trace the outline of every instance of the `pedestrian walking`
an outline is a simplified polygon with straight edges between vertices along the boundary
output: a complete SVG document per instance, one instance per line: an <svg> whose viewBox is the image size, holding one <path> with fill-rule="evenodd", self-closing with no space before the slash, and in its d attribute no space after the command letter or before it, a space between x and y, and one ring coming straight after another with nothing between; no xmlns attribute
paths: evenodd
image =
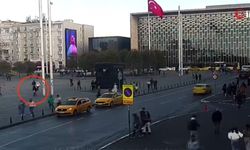
<svg viewBox="0 0 250 150"><path fill-rule="evenodd" d="M219 134L220 132L220 127L222 119L222 113L219 109L215 109L217 110L213 112L212 115L212 121L214 125L214 132L215 134Z"/></svg>
<svg viewBox="0 0 250 150"><path fill-rule="evenodd" d="M74 83L73 84L73 80L74 79L70 78L70 87L73 87Z"/></svg>
<svg viewBox="0 0 250 150"><path fill-rule="evenodd" d="M141 122L139 117L137 113L134 113L132 114L133 118L133 131L132 135L133 137L140 136L141 136Z"/></svg>
<svg viewBox="0 0 250 150"><path fill-rule="evenodd" d="M151 82L149 80L147 83L148 93L149 93L151 85Z"/></svg>
<svg viewBox="0 0 250 150"><path fill-rule="evenodd" d="M147 134L151 134L151 120L150 113L147 111L146 110L144 106L140 112L140 116L142 125L142 133L144 134L149 133Z"/></svg>
<svg viewBox="0 0 250 150"><path fill-rule="evenodd" d="M54 106L54 99L52 95L50 95L50 97L48 99L49 109L52 111L50 112L54 112L55 107Z"/></svg>
<svg viewBox="0 0 250 150"><path fill-rule="evenodd" d="M199 81L201 81L201 74L199 74Z"/></svg>
<svg viewBox="0 0 250 150"><path fill-rule="evenodd" d="M119 92L118 91L118 88L116 83L114 83L113 89L111 91L115 93Z"/></svg>
<svg viewBox="0 0 250 150"><path fill-rule="evenodd" d="M237 129L239 128L232 128L228 133L228 138L231 142L231 146L232 150L240 150L240 140L243 136L243 134Z"/></svg>
<svg viewBox="0 0 250 150"><path fill-rule="evenodd" d="M62 99L59 94L57 94L55 100L56 106L57 106L61 105L62 101Z"/></svg>
<svg viewBox="0 0 250 150"><path fill-rule="evenodd" d="M246 150L250 150L250 124L246 124L246 128L243 133L244 134L244 138L245 146Z"/></svg>
<svg viewBox="0 0 250 150"><path fill-rule="evenodd" d="M240 109L243 102L241 93L239 92L238 92L235 99L236 99L237 107L239 109Z"/></svg>
<svg viewBox="0 0 250 150"><path fill-rule="evenodd" d="M197 82L198 78L198 74L195 74L195 79Z"/></svg>
<svg viewBox="0 0 250 150"><path fill-rule="evenodd" d="M81 82L82 81L78 80L77 85L77 90L81 90L82 89L81 86Z"/></svg>
<svg viewBox="0 0 250 150"><path fill-rule="evenodd" d="M35 102L31 99L29 101L29 107L30 115L34 118L35 117L34 110L34 109L36 106Z"/></svg>
<svg viewBox="0 0 250 150"><path fill-rule="evenodd" d="M239 87L239 79L240 81L239 76L235 79L237 79L237 83L236 81L237 87Z"/></svg>
<svg viewBox="0 0 250 150"><path fill-rule="evenodd" d="M192 73L192 78L195 79L195 75L196 74Z"/></svg>
<svg viewBox="0 0 250 150"><path fill-rule="evenodd" d="M236 96L237 90L237 86L233 81L232 84L231 88L232 88L233 99L234 101Z"/></svg>
<svg viewBox="0 0 250 150"><path fill-rule="evenodd" d="M95 81L93 79L91 82L91 86L92 92L95 88Z"/></svg>
<svg viewBox="0 0 250 150"><path fill-rule="evenodd" d="M97 88L97 95L96 96L97 98L101 96L101 89L99 85Z"/></svg>
<svg viewBox="0 0 250 150"><path fill-rule="evenodd" d="M227 85L225 83L222 88L223 94L226 98L227 95Z"/></svg>
<svg viewBox="0 0 250 150"><path fill-rule="evenodd" d="M20 102L18 106L19 115L20 115L22 121L24 119L25 111L25 104L22 102Z"/></svg>
<svg viewBox="0 0 250 150"><path fill-rule="evenodd" d="M227 87L227 95L231 96L232 94L232 86L230 82Z"/></svg>
<svg viewBox="0 0 250 150"><path fill-rule="evenodd" d="M196 135L191 135L189 140L187 144L187 150L200 150L200 145L198 139L194 136Z"/></svg>
<svg viewBox="0 0 250 150"><path fill-rule="evenodd" d="M36 84L36 91L39 91L40 86L41 86L40 82L37 81Z"/></svg>
<svg viewBox="0 0 250 150"><path fill-rule="evenodd" d="M154 89L157 90L157 86L158 82L157 80L154 80Z"/></svg>
<svg viewBox="0 0 250 150"><path fill-rule="evenodd" d="M243 81L240 87L240 92L243 100L244 99L245 101L246 95L246 89L247 87L245 83Z"/></svg>
<svg viewBox="0 0 250 150"><path fill-rule="evenodd" d="M194 135L197 139L198 137L198 129L200 126L200 125L196 119L196 117L194 114L190 119L190 121L188 123L188 129L190 132L190 136Z"/></svg>

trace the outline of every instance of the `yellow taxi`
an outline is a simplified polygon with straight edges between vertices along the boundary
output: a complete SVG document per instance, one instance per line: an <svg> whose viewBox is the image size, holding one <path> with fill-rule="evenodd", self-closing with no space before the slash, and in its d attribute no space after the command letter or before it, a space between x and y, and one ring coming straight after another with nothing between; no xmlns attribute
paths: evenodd
<svg viewBox="0 0 250 150"><path fill-rule="evenodd" d="M210 94L212 91L212 89L210 85L206 84L196 84L192 90L192 91L194 95L199 94Z"/></svg>
<svg viewBox="0 0 250 150"><path fill-rule="evenodd" d="M60 105L57 108L56 106L55 112L57 115L58 116L65 116L76 115L78 114L87 111L85 112L90 112L90 111L92 107L92 102L87 98L69 98L68 100L64 102Z"/></svg>
<svg viewBox="0 0 250 150"><path fill-rule="evenodd" d="M122 95L119 93L111 92L109 93L105 93L95 100L95 106L107 106L112 107L114 105L121 105L123 101L122 100Z"/></svg>

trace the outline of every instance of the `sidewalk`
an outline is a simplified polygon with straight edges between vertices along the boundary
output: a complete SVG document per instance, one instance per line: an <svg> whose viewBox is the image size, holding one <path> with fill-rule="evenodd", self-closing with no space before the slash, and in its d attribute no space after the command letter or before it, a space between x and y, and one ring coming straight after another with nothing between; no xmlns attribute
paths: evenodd
<svg viewBox="0 0 250 150"><path fill-rule="evenodd" d="M248 86L246 93L248 98L246 102L242 106L242 108L238 110L236 105L232 103L223 103L222 99L225 98L222 94L218 94L208 99L208 112L201 112L197 113L197 119L201 125L199 132L200 143L202 150L231 150L230 140L228 140L227 135L228 131L233 127L238 127L242 131L247 123L250 124L250 87ZM187 124L192 114L187 114L189 115L176 116L162 120L157 123L153 123L152 128L152 134L144 137L130 138L126 136L126 137L102 149L109 150L147 150L185 150L187 142L189 139L189 133L187 129ZM211 119L211 115L215 108L221 108L223 116L221 135L215 135L213 129L213 125ZM244 150L244 143L242 142L242 150Z"/></svg>
<svg viewBox="0 0 250 150"><path fill-rule="evenodd" d="M109 150L185 150L187 142L189 138L189 133L187 129L187 123L191 115L183 116L165 120L152 126L152 135L147 135L143 137L131 138L127 137L102 149ZM219 135L215 135L213 129L213 125L211 120L211 116L212 112L197 113L197 119L201 125L199 131L199 135L200 143L202 150L231 150L230 140L227 139L227 134L230 128L234 127L238 127L242 131L244 128L246 123L250 123L250 117L249 119L250 111L250 104L244 105L242 109L240 110L235 109L225 110L222 111L223 114L222 127L221 133ZM243 150L244 145L245 144L241 143L242 149Z"/></svg>

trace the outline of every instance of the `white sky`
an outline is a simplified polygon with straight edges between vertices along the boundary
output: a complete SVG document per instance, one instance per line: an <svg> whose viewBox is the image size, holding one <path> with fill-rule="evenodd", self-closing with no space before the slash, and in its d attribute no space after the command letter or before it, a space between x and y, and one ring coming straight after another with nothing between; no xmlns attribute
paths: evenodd
<svg viewBox="0 0 250 150"><path fill-rule="evenodd" d="M130 13L141 12L147 12L147 0L52 0L53 4L52 9L52 20L55 21L56 20L73 19L75 23L94 25L95 36L125 36L130 37ZM35 17L33 16L39 16L38 5L38 0L0 0L0 20L24 21L27 16ZM198 8L204 8L208 5L230 4L245 3L250 3L250 0L155 0L161 6L163 10L176 10L180 4L181 9ZM45 14L47 11L47 0L44 0L43 11Z"/></svg>

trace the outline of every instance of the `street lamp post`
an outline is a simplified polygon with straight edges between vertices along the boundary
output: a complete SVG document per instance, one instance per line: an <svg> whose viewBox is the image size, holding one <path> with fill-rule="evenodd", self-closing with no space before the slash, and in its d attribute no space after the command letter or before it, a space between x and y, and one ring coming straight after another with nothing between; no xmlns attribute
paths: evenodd
<svg viewBox="0 0 250 150"><path fill-rule="evenodd" d="M45 79L45 70L44 66L45 68L44 63L44 55L43 40L43 25L42 18L43 20L42 15L42 0L39 0L39 11L40 27L40 42L41 46L40 48L41 54L41 58L42 74L42 78ZM43 96L45 96L45 84L43 81Z"/></svg>
<svg viewBox="0 0 250 150"><path fill-rule="evenodd" d="M48 10L49 27L49 54L50 58L49 56L50 60L50 77L51 91L51 95L55 94L54 93L53 78L53 60L52 45L52 38L51 23L51 6L53 3L49 0L47 0Z"/></svg>
<svg viewBox="0 0 250 150"><path fill-rule="evenodd" d="M47 37L48 33L47 35L48 29L47 24L48 26L48 22L45 16L45 35L44 33L45 39L45 57L46 71L46 75L48 75L49 68L48 70L49 66L48 68L48 50L47 47L48 49Z"/></svg>

